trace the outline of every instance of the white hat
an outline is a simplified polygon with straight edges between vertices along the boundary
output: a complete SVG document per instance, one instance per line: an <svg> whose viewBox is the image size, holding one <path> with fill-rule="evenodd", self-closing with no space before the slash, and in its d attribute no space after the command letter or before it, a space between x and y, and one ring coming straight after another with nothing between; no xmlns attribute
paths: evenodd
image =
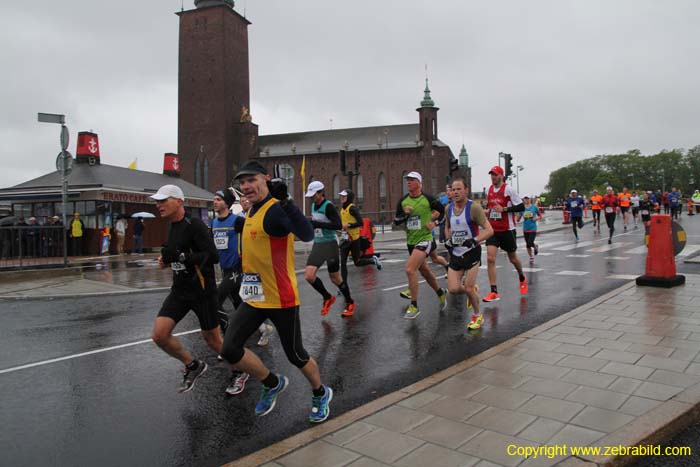
<svg viewBox="0 0 700 467"><path fill-rule="evenodd" d="M577 193L577 190L576 189L572 189L571 188L570 193Z"/></svg>
<svg viewBox="0 0 700 467"><path fill-rule="evenodd" d="M406 178L412 178L416 179L420 182L422 183L422 178L421 174L416 171L412 171L410 172L403 177Z"/></svg>
<svg viewBox="0 0 700 467"><path fill-rule="evenodd" d="M338 193L340 197L341 196L347 196L348 194L346 190L344 190Z"/></svg>
<svg viewBox="0 0 700 467"><path fill-rule="evenodd" d="M181 188L175 185L170 185L161 186L156 194L150 196L150 198L155 200L160 201L170 198L179 199L184 201L185 197L183 192Z"/></svg>
<svg viewBox="0 0 700 467"><path fill-rule="evenodd" d="M314 196L317 192L323 190L325 187L323 183L319 181L312 181L308 186L307 191L305 195L305 197L309 198Z"/></svg>

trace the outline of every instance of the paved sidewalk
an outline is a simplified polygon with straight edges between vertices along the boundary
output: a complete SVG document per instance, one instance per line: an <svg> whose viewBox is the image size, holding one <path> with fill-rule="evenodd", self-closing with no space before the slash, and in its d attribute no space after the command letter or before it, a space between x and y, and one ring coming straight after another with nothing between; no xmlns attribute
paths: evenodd
<svg viewBox="0 0 700 467"><path fill-rule="evenodd" d="M233 463L228 467L264 464L269 467L394 466L545 466L564 461L563 465L604 465L622 461L608 457L566 457L526 459L507 455L507 445L627 446L656 443L700 417L700 275L686 275L686 285L672 289L640 288L632 282L596 300L420 382L372 402Z"/></svg>

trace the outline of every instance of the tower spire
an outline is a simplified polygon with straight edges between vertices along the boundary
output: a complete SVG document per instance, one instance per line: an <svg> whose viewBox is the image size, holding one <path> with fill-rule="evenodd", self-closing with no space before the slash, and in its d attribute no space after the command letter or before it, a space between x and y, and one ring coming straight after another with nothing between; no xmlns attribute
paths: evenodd
<svg viewBox="0 0 700 467"><path fill-rule="evenodd" d="M424 91L424 97L422 101L421 102L421 107L433 107L436 105L435 104L431 97L430 92L427 73L427 64L426 66L426 79L425 77L426 85Z"/></svg>

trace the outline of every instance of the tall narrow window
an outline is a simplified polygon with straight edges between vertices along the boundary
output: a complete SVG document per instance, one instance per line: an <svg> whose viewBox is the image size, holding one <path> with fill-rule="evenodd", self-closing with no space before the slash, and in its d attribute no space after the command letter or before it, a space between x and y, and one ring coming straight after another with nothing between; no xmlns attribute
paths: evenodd
<svg viewBox="0 0 700 467"><path fill-rule="evenodd" d="M339 202L339 194L337 194L341 191L340 186L340 179L338 175L334 175L333 180L333 198L336 203Z"/></svg>
<svg viewBox="0 0 700 467"><path fill-rule="evenodd" d="M403 171L401 178L402 190L402 196L407 194L408 193L408 189L407 182L405 177L407 173L406 171Z"/></svg>
<svg viewBox="0 0 700 467"><path fill-rule="evenodd" d="M357 196L358 202L362 201L364 197L363 188L363 178L361 174L360 173L357 177Z"/></svg>
<svg viewBox="0 0 700 467"><path fill-rule="evenodd" d="M201 187L208 190L208 183L209 167L208 160L205 156L204 160L202 174L202 182Z"/></svg>
<svg viewBox="0 0 700 467"><path fill-rule="evenodd" d="M202 179L201 164L200 159L198 156L195 160L194 167L194 184L201 187L202 183Z"/></svg>
<svg viewBox="0 0 700 467"><path fill-rule="evenodd" d="M287 186L288 188L288 193L293 197L295 196L294 185L294 170L292 166L288 164L281 164L279 168L280 176ZM306 188L302 186L302 191Z"/></svg>

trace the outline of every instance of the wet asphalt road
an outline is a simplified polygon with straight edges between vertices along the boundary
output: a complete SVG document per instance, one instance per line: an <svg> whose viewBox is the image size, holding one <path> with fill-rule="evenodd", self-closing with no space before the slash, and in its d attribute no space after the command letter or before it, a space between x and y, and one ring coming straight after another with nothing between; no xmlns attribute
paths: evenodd
<svg viewBox="0 0 700 467"><path fill-rule="evenodd" d="M0 448L3 453L2 465L111 466L135 465L162 466L185 465L218 466L308 428L311 393L305 379L287 361L276 337L265 350L255 346L257 335L248 343L274 371L290 376L291 386L280 398L274 412L261 419L252 415L261 384L251 381L243 395L228 398L223 392L229 378L229 369L217 361L196 332L182 337L183 344L211 365L192 393L181 395L176 390L181 379L180 365L148 342L18 370L2 372L22 365L149 339L152 324L165 292L94 298L16 301L0 301L0 382L2 389ZM451 297L446 310L439 313L436 295L423 284L419 301L421 314L414 322L400 319L407 302L397 295L406 282L402 266L407 254L402 249L384 253L384 270L350 268L350 285L359 309L351 320L340 318L341 299L326 318L319 315L321 299L299 274L305 348L318 360L325 383L335 389L332 417L412 383L571 310L625 283L627 279L609 279L609 274L640 274L644 268L644 255L624 253L643 244L640 230L617 236L614 242L625 245L610 251L585 251L607 246L605 239L593 235L590 226L585 226L578 249L556 250L573 244L570 231L540 236L541 252L534 267L543 270L529 273L530 293L522 299L517 291L517 277L504 255L499 254L498 284L503 300L485 307L485 326L479 333L467 333L463 298ZM684 218L690 243L700 243L700 220ZM197 329L197 320L191 313L175 329L180 332ZM680 265L680 272L700 273L700 265ZM481 291L488 291L486 270L479 273ZM558 275L563 271L588 272L584 275ZM325 271L320 275L329 286Z"/></svg>

